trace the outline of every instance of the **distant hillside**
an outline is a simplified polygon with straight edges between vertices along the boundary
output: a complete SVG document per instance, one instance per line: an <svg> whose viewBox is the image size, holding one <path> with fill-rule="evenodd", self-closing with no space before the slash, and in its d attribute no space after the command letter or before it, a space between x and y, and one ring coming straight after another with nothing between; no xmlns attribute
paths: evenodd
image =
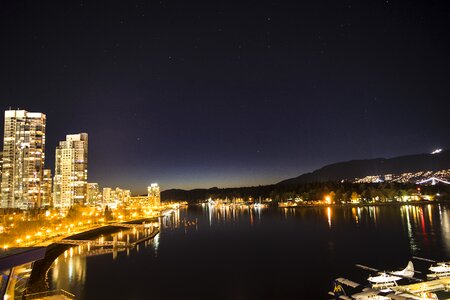
<svg viewBox="0 0 450 300"><path fill-rule="evenodd" d="M397 174L409 172L415 172L428 170L431 171L436 171L450 168L450 150L445 150L437 154L423 154L403 156L387 159L381 158L362 160L354 160L346 162L341 162L325 166L310 173L307 173L294 178L288 179L280 182L276 185L286 185L299 184L313 182L319 182L334 181L346 179L351 179L364 177L369 175L392 174Z"/></svg>
<svg viewBox="0 0 450 300"><path fill-rule="evenodd" d="M272 197L290 191L297 185L313 183L321 183L333 181L340 181L344 179L351 179L360 178L371 175L398 174L409 172L428 171L436 171L446 169L450 169L450 150L445 150L438 154L423 154L403 156L387 159L381 158L362 160L355 160L327 165L315 171L301 175L295 178L285 180L273 185L257 186L253 187L227 188L221 189L216 187L208 189L200 189L186 190L176 189L166 190L161 193L162 200L193 201L203 200L216 197L228 198L239 197Z"/></svg>

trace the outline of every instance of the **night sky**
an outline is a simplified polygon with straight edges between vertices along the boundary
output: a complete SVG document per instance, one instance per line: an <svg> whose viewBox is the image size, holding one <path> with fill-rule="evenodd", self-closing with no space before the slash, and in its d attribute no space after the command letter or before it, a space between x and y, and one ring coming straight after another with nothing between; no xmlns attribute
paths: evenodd
<svg viewBox="0 0 450 300"><path fill-rule="evenodd" d="M70 133L87 132L89 136L89 182L98 182L103 186L130 187L134 192L144 192L149 182L158 182L164 188L225 187L274 183L318 168L328 163L359 158L388 157L406 154L429 152L436 147L449 147L450 41L450 1L175 1L2 1L0 5L0 91L1 109L16 108L47 113L47 167L54 167L54 147Z"/></svg>

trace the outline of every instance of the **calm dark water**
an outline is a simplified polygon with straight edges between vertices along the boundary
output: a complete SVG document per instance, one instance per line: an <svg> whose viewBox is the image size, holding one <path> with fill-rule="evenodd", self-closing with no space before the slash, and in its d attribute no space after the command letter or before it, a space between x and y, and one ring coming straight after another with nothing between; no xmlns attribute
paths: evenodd
<svg viewBox="0 0 450 300"><path fill-rule="evenodd" d="M330 299L327 295L333 279L342 276L361 283L367 283L368 272L354 268L355 263L365 264L382 270L402 269L413 255L442 260L450 259L450 210L448 206L438 205L418 206L389 206L354 208L348 207L283 209L275 208L255 210L247 209L234 210L194 206L181 210L176 214L161 221L161 233L151 242L129 251L90 256L76 248L58 258L48 275L51 288L62 288L76 294L79 299ZM415 262L416 268L425 271L429 263ZM122 232L122 239L128 234L133 236L134 232Z"/></svg>

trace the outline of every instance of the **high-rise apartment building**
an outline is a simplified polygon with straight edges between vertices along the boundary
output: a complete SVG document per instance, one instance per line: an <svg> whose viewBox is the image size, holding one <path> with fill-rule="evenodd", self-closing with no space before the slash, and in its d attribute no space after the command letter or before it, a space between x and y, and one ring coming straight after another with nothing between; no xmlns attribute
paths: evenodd
<svg viewBox="0 0 450 300"><path fill-rule="evenodd" d="M0 152L0 208L1 206L1 201L2 197L1 192L1 182L2 176L3 160L3 152Z"/></svg>
<svg viewBox="0 0 450 300"><path fill-rule="evenodd" d="M78 134L66 135L66 140L60 142L56 149L55 158L54 196L54 207L66 209L75 204L84 204L87 199L87 182L88 150L88 133L82 133Z"/></svg>
<svg viewBox="0 0 450 300"><path fill-rule="evenodd" d="M111 201L111 188L107 187L106 187L101 191L103 191L102 194L103 195L102 198L103 207L107 206Z"/></svg>
<svg viewBox="0 0 450 300"><path fill-rule="evenodd" d="M123 190L123 198L122 200L125 205L129 205L129 203L131 199L131 190Z"/></svg>
<svg viewBox="0 0 450 300"><path fill-rule="evenodd" d="M148 196L149 204L152 206L160 206L160 189L157 183L152 183L148 188Z"/></svg>
<svg viewBox="0 0 450 300"><path fill-rule="evenodd" d="M95 206L99 204L101 204L102 196L100 192L98 183L87 183L87 203L90 205Z"/></svg>
<svg viewBox="0 0 450 300"><path fill-rule="evenodd" d="M44 169L43 175L43 179L41 187L42 195L42 202L41 206L51 206L52 204L52 174L50 169Z"/></svg>
<svg viewBox="0 0 450 300"><path fill-rule="evenodd" d="M45 139L46 115L42 113L32 112L28 112L24 110L5 110L4 129L3 152L3 159L1 183L1 196L0 207L5 208L13 208L28 209L41 206L42 198L41 183L42 185L45 156Z"/></svg>

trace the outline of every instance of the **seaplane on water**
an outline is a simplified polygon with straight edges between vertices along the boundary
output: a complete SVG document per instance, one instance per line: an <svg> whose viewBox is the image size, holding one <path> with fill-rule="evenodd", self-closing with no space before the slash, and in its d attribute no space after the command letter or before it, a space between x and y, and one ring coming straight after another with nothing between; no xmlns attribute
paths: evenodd
<svg viewBox="0 0 450 300"><path fill-rule="evenodd" d="M397 281L405 278L410 280L421 281L421 280L413 277L415 272L412 262L410 261L404 270L388 272L382 272L377 269L361 265L356 265L357 267L371 271L376 272L379 276L369 276L368 280L371 284L371 287L365 287L353 281L343 278L337 278L334 282L333 292L328 293L336 298L334 299L351 300L353 299L358 300L366 300L370 299L377 300L387 300L426 299L420 297L407 294L399 294L392 290L391 287L397 286ZM341 284L343 284L360 291L349 295L346 294Z"/></svg>
<svg viewBox="0 0 450 300"><path fill-rule="evenodd" d="M433 273L427 274L427 278L436 279L441 278L450 277L450 263L448 262L437 262L437 261L425 258L414 256L413 258L415 259L433 263L435 265L431 265L428 270L432 272Z"/></svg>
<svg viewBox="0 0 450 300"><path fill-rule="evenodd" d="M356 266L363 269L375 272L379 275L375 276L369 276L368 281L372 284L372 288L384 290L382 289L389 289L389 287L396 286L398 281L404 278L408 279L417 280L413 277L415 273L413 263L409 261L405 269L399 271L383 272L377 269L357 264Z"/></svg>

